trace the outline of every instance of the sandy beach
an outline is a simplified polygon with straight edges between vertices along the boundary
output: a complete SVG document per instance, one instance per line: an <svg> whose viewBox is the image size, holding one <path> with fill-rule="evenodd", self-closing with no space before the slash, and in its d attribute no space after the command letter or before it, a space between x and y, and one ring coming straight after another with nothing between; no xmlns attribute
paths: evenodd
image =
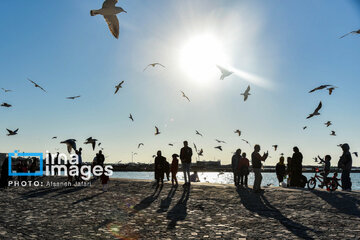
<svg viewBox="0 0 360 240"><path fill-rule="evenodd" d="M103 192L100 182L93 182L91 186L63 187L45 187L47 182L63 182L63 178L41 178L44 187L13 187L2 191L0 195L0 206L2 210L0 217L0 239L7 239L269 239L357 239L360 235L360 192L329 192L318 190L311 192L306 190L272 187L266 188L263 194L256 194L246 190L237 190L232 185L209 184L193 184L188 192L180 185L176 190L167 183L161 188L153 188L151 181L129 180L125 179L111 180L107 192Z"/></svg>

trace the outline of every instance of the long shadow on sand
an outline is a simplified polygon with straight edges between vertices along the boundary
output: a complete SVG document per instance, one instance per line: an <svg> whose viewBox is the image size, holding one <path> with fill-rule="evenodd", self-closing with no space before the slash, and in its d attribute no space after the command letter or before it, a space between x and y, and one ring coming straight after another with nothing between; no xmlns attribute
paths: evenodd
<svg viewBox="0 0 360 240"><path fill-rule="evenodd" d="M149 207L159 196L162 190L163 186L164 185L157 185L153 193L149 196L145 198L139 203L134 206L134 210L136 211L140 211Z"/></svg>
<svg viewBox="0 0 360 240"><path fill-rule="evenodd" d="M73 205L83 202L88 201L104 193L102 192L89 196L86 197L78 200L72 203Z"/></svg>
<svg viewBox="0 0 360 240"><path fill-rule="evenodd" d="M64 188L46 188L44 189L38 189L29 191L23 194L22 195L21 199L26 199L42 197L46 195L63 189Z"/></svg>
<svg viewBox="0 0 360 240"><path fill-rule="evenodd" d="M331 193L324 191L319 191L315 190L311 192L335 208L340 212L349 215L353 216L360 217L360 210L359 210L357 205L360 205L360 200L356 198L349 193L341 192L335 192Z"/></svg>
<svg viewBox="0 0 360 240"><path fill-rule="evenodd" d="M185 187L184 189L181 197L177 203L167 214L167 219L170 220L167 227L169 229L174 229L178 221L184 220L186 218L187 214L187 202L189 198L190 192L190 187Z"/></svg>
<svg viewBox="0 0 360 240"><path fill-rule="evenodd" d="M170 204L171 206L172 199L174 196L177 189L177 186L172 186L166 198L161 200L161 201L158 211L157 209L157 213L159 213L166 212L169 208Z"/></svg>
<svg viewBox="0 0 360 240"><path fill-rule="evenodd" d="M77 187L66 187L68 188L64 191L58 193L58 194L51 196L54 198L59 197L59 196L68 194L82 190L83 189L87 187L81 186Z"/></svg>
<svg viewBox="0 0 360 240"><path fill-rule="evenodd" d="M258 194L246 191L238 190L239 195L242 203L245 208L252 212L254 212L263 217L272 218L278 221L285 227L295 235L300 238L307 239L314 239L308 235L305 231L314 231L314 230L303 225L299 223L297 223L286 217L277 209L270 204L266 197L262 194Z"/></svg>

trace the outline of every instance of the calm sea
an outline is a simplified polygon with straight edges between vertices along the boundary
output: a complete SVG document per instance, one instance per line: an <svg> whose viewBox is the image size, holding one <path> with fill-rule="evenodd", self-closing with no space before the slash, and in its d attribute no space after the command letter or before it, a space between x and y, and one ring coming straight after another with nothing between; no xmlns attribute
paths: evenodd
<svg viewBox="0 0 360 240"><path fill-rule="evenodd" d="M198 172L199 177L201 182L212 183L229 184L233 184L233 174L229 172L222 173L216 172ZM154 172L114 172L111 178L123 178L132 179L153 180L154 178ZM262 173L263 177L262 185L265 186L272 184L278 187L278 181L276 177L275 173ZM352 187L353 190L360 190L360 173L351 173ZM249 185L253 185L254 178L254 174L250 172L248 183ZM179 172L177 175L179 181L183 181L183 173ZM314 175L314 173L303 173L308 179ZM339 179L341 174L339 174L338 177ZM332 176L332 173L329 175Z"/></svg>

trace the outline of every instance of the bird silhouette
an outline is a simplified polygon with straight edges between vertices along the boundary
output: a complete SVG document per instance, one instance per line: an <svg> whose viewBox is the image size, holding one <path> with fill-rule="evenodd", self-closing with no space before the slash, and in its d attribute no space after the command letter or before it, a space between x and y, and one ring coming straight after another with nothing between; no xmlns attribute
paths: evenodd
<svg viewBox="0 0 360 240"><path fill-rule="evenodd" d="M1 107L7 107L8 108L13 106L9 104L4 102L4 103L1 104Z"/></svg>
<svg viewBox="0 0 360 240"><path fill-rule="evenodd" d="M96 142L99 140L95 139L92 139L94 138L90 137L85 140L87 141L83 143L86 144L92 144L93 151L94 149L95 151Z"/></svg>
<svg viewBox="0 0 360 240"><path fill-rule="evenodd" d="M8 89L1 88L5 93L10 92L12 92L12 90Z"/></svg>
<svg viewBox="0 0 360 240"><path fill-rule="evenodd" d="M35 82L28 78L26 79L31 82L35 87L40 89L45 92L47 91Z"/></svg>
<svg viewBox="0 0 360 240"><path fill-rule="evenodd" d="M360 34L360 29L358 30L352 31L340 37L339 39L343 38L351 34Z"/></svg>
<svg viewBox="0 0 360 240"><path fill-rule="evenodd" d="M330 121L326 121L328 122L324 123L326 126L327 127L331 126L332 124L332 122Z"/></svg>
<svg viewBox="0 0 360 240"><path fill-rule="evenodd" d="M358 156L358 152L353 152L353 153L357 158Z"/></svg>
<svg viewBox="0 0 360 240"><path fill-rule="evenodd" d="M131 119L131 121L134 121L132 114L130 112L129 119Z"/></svg>
<svg viewBox="0 0 360 240"><path fill-rule="evenodd" d="M175 145L171 143L167 144L170 146L174 146Z"/></svg>
<svg viewBox="0 0 360 240"><path fill-rule="evenodd" d="M241 131L238 129L233 132L239 135L237 136L241 136Z"/></svg>
<svg viewBox="0 0 360 240"><path fill-rule="evenodd" d="M249 143L250 142L244 139L241 140L247 143L247 144L251 146L251 144Z"/></svg>
<svg viewBox="0 0 360 240"><path fill-rule="evenodd" d="M119 33L119 22L117 17L116 14L123 12L127 13L124 9L120 7L116 7L115 4L119 1L117 0L105 0L103 3L102 8L97 10L91 10L90 13L91 16L94 16L98 14L104 15L103 16L108 25L109 29L115 38L118 39Z"/></svg>
<svg viewBox="0 0 360 240"><path fill-rule="evenodd" d="M144 68L143 73L148 67L152 66L150 67L160 66L164 68L166 67L160 63L150 63L152 64L149 64Z"/></svg>
<svg viewBox="0 0 360 240"><path fill-rule="evenodd" d="M155 135L159 135L160 133L159 129L156 125L155 127Z"/></svg>
<svg viewBox="0 0 360 240"><path fill-rule="evenodd" d="M11 136L19 134L17 133L19 129L14 130L14 131L7 129L6 129L8 132L7 136Z"/></svg>
<svg viewBox="0 0 360 240"><path fill-rule="evenodd" d="M329 93L329 95L332 95L332 92L336 89L334 88L338 88L333 86L329 88L327 88L327 89Z"/></svg>
<svg viewBox="0 0 360 240"><path fill-rule="evenodd" d="M273 148L274 146L274 150L277 151L278 145L272 145Z"/></svg>
<svg viewBox="0 0 360 240"><path fill-rule="evenodd" d="M230 71L218 65L217 66L218 68L221 72L220 80L224 80L224 78L230 76L233 72Z"/></svg>
<svg viewBox="0 0 360 240"><path fill-rule="evenodd" d="M246 92L240 94L244 96L244 100L245 102L248 98L248 96L252 95L248 92L250 92L250 84L245 91Z"/></svg>
<svg viewBox="0 0 360 240"><path fill-rule="evenodd" d="M190 99L189 99L187 95L186 97L186 94L182 91L181 90L182 96L182 97L186 98L190 103Z"/></svg>
<svg viewBox="0 0 360 240"><path fill-rule="evenodd" d="M67 149L70 154L73 148L74 151L76 151L76 140L74 139L70 139L60 142L61 144L65 144L67 145Z"/></svg>
<svg viewBox="0 0 360 240"><path fill-rule="evenodd" d="M120 90L118 89L122 88L122 83L123 85L124 81L122 81L117 85L115 87L116 89L114 94L115 94Z"/></svg>
<svg viewBox="0 0 360 240"><path fill-rule="evenodd" d="M103 143L99 142L98 145L99 146Z"/></svg>
<svg viewBox="0 0 360 240"><path fill-rule="evenodd" d="M305 126L304 125L303 130L307 129L307 126Z"/></svg>
<svg viewBox="0 0 360 240"><path fill-rule="evenodd" d="M219 143L225 143L226 145L226 142L222 140L215 139L215 141L217 141Z"/></svg>
<svg viewBox="0 0 360 240"><path fill-rule="evenodd" d="M139 143L138 146L138 150L141 146L145 146L144 145L143 143Z"/></svg>
<svg viewBox="0 0 360 240"><path fill-rule="evenodd" d="M52 137L52 139L57 139L57 136L53 136L55 137Z"/></svg>
<svg viewBox="0 0 360 240"><path fill-rule="evenodd" d="M68 97L65 99L69 99L73 100L77 98L78 98L82 97L79 95L77 96Z"/></svg>
<svg viewBox="0 0 360 240"><path fill-rule="evenodd" d="M203 149L200 149L199 153L198 154L199 156L203 156Z"/></svg>
<svg viewBox="0 0 360 240"><path fill-rule="evenodd" d="M217 146L213 148L220 150L221 151L223 151L222 148L222 146Z"/></svg>
<svg viewBox="0 0 360 240"><path fill-rule="evenodd" d="M196 154L198 152L197 147L195 143L193 143Z"/></svg>
<svg viewBox="0 0 360 240"><path fill-rule="evenodd" d="M321 100L318 106L313 113L309 114L310 115L306 118L308 119L314 117L312 116L316 116L320 115L319 111L322 107L322 103Z"/></svg>
<svg viewBox="0 0 360 240"><path fill-rule="evenodd" d="M330 133L331 136L336 136L336 135L335 131L331 131L331 135Z"/></svg>
<svg viewBox="0 0 360 240"><path fill-rule="evenodd" d="M202 137L204 136L197 130L196 131L196 135L198 135Z"/></svg>
<svg viewBox="0 0 360 240"><path fill-rule="evenodd" d="M320 90L324 89L331 86L332 85L320 85L320 86L313 89L308 92L310 93Z"/></svg>

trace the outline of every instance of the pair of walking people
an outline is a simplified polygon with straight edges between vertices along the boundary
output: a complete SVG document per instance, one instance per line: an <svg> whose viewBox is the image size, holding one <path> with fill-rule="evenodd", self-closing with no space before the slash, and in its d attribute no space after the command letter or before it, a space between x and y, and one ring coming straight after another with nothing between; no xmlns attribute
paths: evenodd
<svg viewBox="0 0 360 240"><path fill-rule="evenodd" d="M239 186L243 187L243 186L247 187L248 185L249 164L249 160L246 157L246 153L241 154L241 149L237 149L235 153L232 158L232 169L234 176L234 182L235 186Z"/></svg>

